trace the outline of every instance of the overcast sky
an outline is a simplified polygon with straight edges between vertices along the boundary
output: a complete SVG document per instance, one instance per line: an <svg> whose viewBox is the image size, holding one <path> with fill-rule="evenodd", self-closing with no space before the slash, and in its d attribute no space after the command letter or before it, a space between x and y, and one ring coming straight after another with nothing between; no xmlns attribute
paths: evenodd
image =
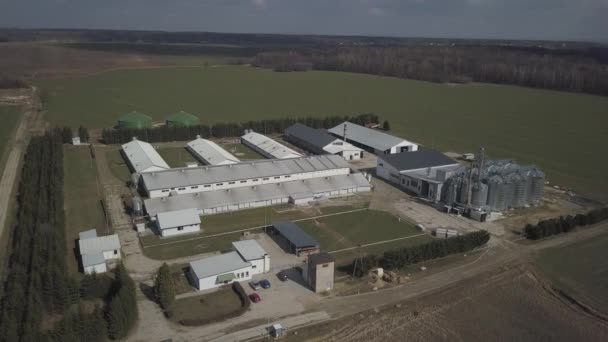
<svg viewBox="0 0 608 342"><path fill-rule="evenodd" d="M495 38L575 40L608 41L608 0L0 0L0 26L9 27L136 29L147 30L286 33L357 35L380 35L421 37Z"/></svg>

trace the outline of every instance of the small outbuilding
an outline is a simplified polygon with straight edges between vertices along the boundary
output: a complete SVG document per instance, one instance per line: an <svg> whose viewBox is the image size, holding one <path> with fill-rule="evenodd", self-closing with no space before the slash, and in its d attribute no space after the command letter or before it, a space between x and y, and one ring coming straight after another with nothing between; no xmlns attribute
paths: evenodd
<svg viewBox="0 0 608 342"><path fill-rule="evenodd" d="M331 291L334 286L334 280L335 260L330 254L323 252L325 253L318 253L309 255L306 267L303 268L304 272L303 276L313 291L317 293Z"/></svg>
<svg viewBox="0 0 608 342"><path fill-rule="evenodd" d="M252 270L251 263L244 261L237 251L226 253L190 262L190 267L189 276L194 287L200 291L207 290L229 284L236 281L238 282L250 280L252 276Z"/></svg>
<svg viewBox="0 0 608 342"><path fill-rule="evenodd" d="M152 127L152 118L140 112L134 111L124 115L118 120L117 125L118 128L133 129L149 128Z"/></svg>
<svg viewBox="0 0 608 342"><path fill-rule="evenodd" d="M199 232L201 222L200 217L196 208L186 209L158 213L156 221L158 230L161 236L165 237L185 234Z"/></svg>
<svg viewBox="0 0 608 342"><path fill-rule="evenodd" d="M274 222L268 232L277 243L280 246L289 253L297 254L297 256L318 253L320 250L320 244L313 238L294 223L290 221L283 222Z"/></svg>
<svg viewBox="0 0 608 342"><path fill-rule="evenodd" d="M192 114L188 113L184 111L179 112L174 114L167 118L166 122L167 126L172 127L185 127L199 125L200 121L198 117Z"/></svg>
<svg viewBox="0 0 608 342"><path fill-rule="evenodd" d="M251 263L252 274L256 274L265 273L270 271L270 255L260 246L256 240L251 239L247 240L243 240L231 243L236 251L237 251L244 261Z"/></svg>
<svg viewBox="0 0 608 342"><path fill-rule="evenodd" d="M106 262L109 260L116 260L121 259L120 246L120 242L117 234L98 237L95 229L92 229L79 233L79 250L83 267L84 274L103 273L107 271L107 266Z"/></svg>

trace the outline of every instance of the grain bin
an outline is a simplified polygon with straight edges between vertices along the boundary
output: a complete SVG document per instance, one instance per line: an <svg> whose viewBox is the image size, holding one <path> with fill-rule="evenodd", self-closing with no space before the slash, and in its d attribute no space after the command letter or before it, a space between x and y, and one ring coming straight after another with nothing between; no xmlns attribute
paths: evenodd
<svg viewBox="0 0 608 342"><path fill-rule="evenodd" d="M476 207L481 207L486 205L488 197L488 187L486 184L478 182L473 185L472 194L472 199L471 204Z"/></svg>

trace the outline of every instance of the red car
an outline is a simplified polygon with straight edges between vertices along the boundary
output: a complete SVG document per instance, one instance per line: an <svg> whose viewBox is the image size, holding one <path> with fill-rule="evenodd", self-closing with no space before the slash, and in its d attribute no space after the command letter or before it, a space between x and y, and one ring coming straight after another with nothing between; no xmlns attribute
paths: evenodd
<svg viewBox="0 0 608 342"><path fill-rule="evenodd" d="M257 293L253 293L249 295L250 300L255 303L257 303L261 301L261 297Z"/></svg>

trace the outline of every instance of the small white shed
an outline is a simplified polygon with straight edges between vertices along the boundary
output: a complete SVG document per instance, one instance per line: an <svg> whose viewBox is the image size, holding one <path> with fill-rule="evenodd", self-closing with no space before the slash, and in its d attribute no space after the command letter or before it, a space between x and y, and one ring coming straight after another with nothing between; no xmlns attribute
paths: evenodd
<svg viewBox="0 0 608 342"><path fill-rule="evenodd" d="M188 209L165 212L157 213L157 225L160 233L163 237L199 232L201 220L197 208L192 208Z"/></svg>
<svg viewBox="0 0 608 342"><path fill-rule="evenodd" d="M79 250L84 271L86 274L97 273L103 273L107 271L106 261L108 260L121 259L120 242L117 234L98 237L95 229L92 229L79 233Z"/></svg>

